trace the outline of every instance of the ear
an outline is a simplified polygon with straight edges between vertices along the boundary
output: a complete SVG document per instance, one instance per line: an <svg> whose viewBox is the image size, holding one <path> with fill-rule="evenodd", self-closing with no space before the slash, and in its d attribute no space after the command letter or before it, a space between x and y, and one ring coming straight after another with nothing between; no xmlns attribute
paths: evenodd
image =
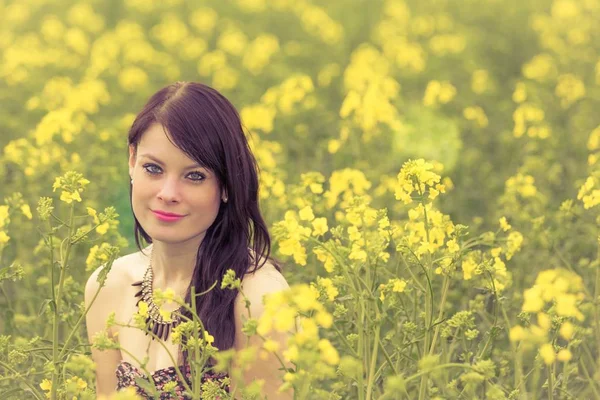
<svg viewBox="0 0 600 400"><path fill-rule="evenodd" d="M129 174L131 178L133 178L133 174L136 158L136 150L134 146L133 145L129 145Z"/></svg>

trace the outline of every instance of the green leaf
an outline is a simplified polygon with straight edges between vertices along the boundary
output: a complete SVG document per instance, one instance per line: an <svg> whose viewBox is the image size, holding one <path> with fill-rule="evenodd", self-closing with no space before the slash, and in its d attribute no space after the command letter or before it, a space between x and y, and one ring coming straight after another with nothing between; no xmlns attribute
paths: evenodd
<svg viewBox="0 0 600 400"><path fill-rule="evenodd" d="M47 306L50 305L50 309L54 312L55 311L55 307L56 305L53 299L45 299L42 303L38 312L38 316L42 316L46 311L47 310Z"/></svg>

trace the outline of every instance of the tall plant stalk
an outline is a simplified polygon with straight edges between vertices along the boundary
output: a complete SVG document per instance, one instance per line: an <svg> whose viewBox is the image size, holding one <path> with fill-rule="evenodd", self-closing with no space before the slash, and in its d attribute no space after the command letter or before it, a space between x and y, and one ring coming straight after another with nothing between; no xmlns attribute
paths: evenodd
<svg viewBox="0 0 600 400"><path fill-rule="evenodd" d="M57 293L54 292L54 282L52 278L52 300L54 305L53 310L53 343L52 347L53 361L53 368L51 390L51 399L56 400L59 375L58 365L59 361L59 351L58 346L59 326L60 304L64 282L66 275L72 244L71 239L73 235L74 227L74 212L75 204L71 203L70 212L68 223L68 235L66 239L66 247L64 257L61 250L61 258L59 266L60 273ZM54 265L52 240L50 240L51 264L51 273L54 277ZM52 225L49 221L50 227L50 235L52 235Z"/></svg>

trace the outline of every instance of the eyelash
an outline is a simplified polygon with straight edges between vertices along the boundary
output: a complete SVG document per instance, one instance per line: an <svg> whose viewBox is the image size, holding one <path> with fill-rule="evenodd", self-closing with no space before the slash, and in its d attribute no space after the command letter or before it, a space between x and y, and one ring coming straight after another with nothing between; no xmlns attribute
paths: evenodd
<svg viewBox="0 0 600 400"><path fill-rule="evenodd" d="M152 176L159 174L157 173L159 172L152 172L147 168L154 167L160 169L159 165L153 164L147 164L143 165L143 167L144 171L148 174ZM192 179L193 182L198 183L206 179L205 175L199 172L195 171L189 173L192 174L196 174L200 176L200 179Z"/></svg>

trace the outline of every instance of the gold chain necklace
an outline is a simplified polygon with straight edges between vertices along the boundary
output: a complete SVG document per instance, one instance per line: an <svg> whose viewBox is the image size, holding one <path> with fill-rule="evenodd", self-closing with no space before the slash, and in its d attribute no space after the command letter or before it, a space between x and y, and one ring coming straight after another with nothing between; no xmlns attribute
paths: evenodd
<svg viewBox="0 0 600 400"><path fill-rule="evenodd" d="M178 314L182 310L183 306L171 312L170 321L166 321L160 313L159 307L154 303L152 294L153 292L152 286L153 278L152 263L154 246L152 246L150 261L147 269L144 275L143 280L133 283L132 286L141 286L141 289L135 295L135 297L140 297L136 303L139 311L139 302L143 301L148 304L148 316L145 321L146 323L146 336L151 331L159 338L166 341L170 333L180 322L180 318ZM151 336L153 341L155 337Z"/></svg>

